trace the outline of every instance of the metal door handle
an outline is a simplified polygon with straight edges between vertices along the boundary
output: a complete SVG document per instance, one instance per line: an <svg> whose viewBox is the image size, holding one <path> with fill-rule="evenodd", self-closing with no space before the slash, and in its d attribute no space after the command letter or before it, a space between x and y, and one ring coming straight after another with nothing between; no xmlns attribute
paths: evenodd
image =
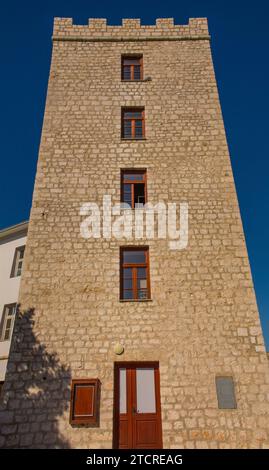
<svg viewBox="0 0 269 470"><path fill-rule="evenodd" d="M136 414L137 411L135 407L132 408L132 413L135 414Z"/></svg>

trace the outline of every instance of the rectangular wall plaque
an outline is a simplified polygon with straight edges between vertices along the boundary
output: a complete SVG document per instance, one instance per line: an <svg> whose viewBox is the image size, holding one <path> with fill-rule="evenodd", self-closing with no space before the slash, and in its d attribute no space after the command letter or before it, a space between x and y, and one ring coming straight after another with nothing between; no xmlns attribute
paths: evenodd
<svg viewBox="0 0 269 470"><path fill-rule="evenodd" d="M234 386L234 382L232 377L216 377L216 384L218 403L218 407L221 409L233 409L237 408L235 394Z"/></svg>

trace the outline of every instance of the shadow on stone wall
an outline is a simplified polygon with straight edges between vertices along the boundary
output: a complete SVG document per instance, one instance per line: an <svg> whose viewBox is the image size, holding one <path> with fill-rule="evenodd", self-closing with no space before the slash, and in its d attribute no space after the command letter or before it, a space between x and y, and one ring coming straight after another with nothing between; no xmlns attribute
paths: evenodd
<svg viewBox="0 0 269 470"><path fill-rule="evenodd" d="M61 364L57 355L47 351L46 345L40 342L34 331L34 307L22 313L18 306L8 367L5 384L2 389L0 411L0 448L70 448L68 442L60 432L58 422L63 413L69 411L70 401L70 393L71 373L69 368Z"/></svg>

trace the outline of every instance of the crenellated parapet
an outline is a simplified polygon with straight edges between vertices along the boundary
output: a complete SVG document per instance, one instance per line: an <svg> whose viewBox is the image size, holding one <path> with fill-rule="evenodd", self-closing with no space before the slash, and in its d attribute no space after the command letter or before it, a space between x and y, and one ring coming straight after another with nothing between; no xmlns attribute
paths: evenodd
<svg viewBox="0 0 269 470"><path fill-rule="evenodd" d="M149 40L178 40L210 39L207 22L207 18L190 18L188 25L176 25L173 18L164 18L156 19L155 25L141 25L140 19L122 19L122 26L116 26L108 25L106 19L96 18L88 20L88 25L73 25L73 18L54 18L53 40L102 41L117 41L126 40L130 41Z"/></svg>

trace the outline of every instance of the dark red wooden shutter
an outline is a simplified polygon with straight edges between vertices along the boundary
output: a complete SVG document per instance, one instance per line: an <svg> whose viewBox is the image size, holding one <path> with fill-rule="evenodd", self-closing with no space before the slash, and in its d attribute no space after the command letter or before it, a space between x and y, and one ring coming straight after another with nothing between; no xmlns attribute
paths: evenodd
<svg viewBox="0 0 269 470"><path fill-rule="evenodd" d="M76 379L72 381L71 397L70 418L70 424L88 424L97 425L99 418L99 405L100 383L98 379Z"/></svg>

